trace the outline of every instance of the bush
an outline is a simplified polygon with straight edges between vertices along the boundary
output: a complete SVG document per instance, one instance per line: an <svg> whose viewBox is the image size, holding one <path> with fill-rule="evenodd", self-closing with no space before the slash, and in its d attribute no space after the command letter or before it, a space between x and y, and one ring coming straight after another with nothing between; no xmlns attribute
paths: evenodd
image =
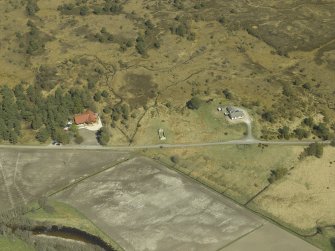
<svg viewBox="0 0 335 251"><path fill-rule="evenodd" d="M227 89L223 90L223 93L226 99L232 99L233 97L232 93Z"/></svg>
<svg viewBox="0 0 335 251"><path fill-rule="evenodd" d="M178 164L180 159L179 160L179 156L174 155L170 157L170 159L174 164Z"/></svg>
<svg viewBox="0 0 335 251"><path fill-rule="evenodd" d="M313 143L306 148L305 147L303 154L302 152L301 158L303 158L307 156L314 156L318 158L321 158L323 154L323 145L316 142L317 143Z"/></svg>
<svg viewBox="0 0 335 251"><path fill-rule="evenodd" d="M75 142L76 144L80 144L83 143L84 140L82 136L78 134L76 134L75 138Z"/></svg>
<svg viewBox="0 0 335 251"><path fill-rule="evenodd" d="M295 136L299 139L307 138L309 136L309 132L304 129L300 128L298 128L294 130L294 132Z"/></svg>
<svg viewBox="0 0 335 251"><path fill-rule="evenodd" d="M102 145L107 145L110 139L110 136L108 131L107 128L103 127L97 132L97 136L98 142Z"/></svg>
<svg viewBox="0 0 335 251"><path fill-rule="evenodd" d="M309 117L307 119L306 117L303 121L303 124L312 128L314 126L314 122L313 118Z"/></svg>
<svg viewBox="0 0 335 251"><path fill-rule="evenodd" d="M36 0L28 0L26 7L26 11L28 16L34 16L37 11L39 11L39 8L36 2Z"/></svg>
<svg viewBox="0 0 335 251"><path fill-rule="evenodd" d="M335 237L331 237L333 238L330 238L330 244L332 248L332 250L334 250L335 251Z"/></svg>
<svg viewBox="0 0 335 251"><path fill-rule="evenodd" d="M40 129L36 135L36 139L39 141L43 143L47 141L48 140L50 136L48 130L44 128L42 129Z"/></svg>
<svg viewBox="0 0 335 251"><path fill-rule="evenodd" d="M190 109L195 110L199 109L200 106L202 102L200 98L196 97L194 97L186 103L186 106Z"/></svg>
<svg viewBox="0 0 335 251"><path fill-rule="evenodd" d="M283 138L287 140L291 137L290 136L289 127L285 126L283 127L278 129L279 137L279 138Z"/></svg>
<svg viewBox="0 0 335 251"><path fill-rule="evenodd" d="M271 123L273 123L275 121L274 118L273 113L268 111L266 113L265 111L262 115L262 118L267 121Z"/></svg>
<svg viewBox="0 0 335 251"><path fill-rule="evenodd" d="M270 177L268 179L269 182L272 183L286 175L288 172L289 171L285 168L281 167L274 170L271 170Z"/></svg>
<svg viewBox="0 0 335 251"><path fill-rule="evenodd" d="M324 123L319 123L321 124L315 125L313 127L313 133L320 138L324 140L328 140L331 136L330 130L328 129Z"/></svg>
<svg viewBox="0 0 335 251"><path fill-rule="evenodd" d="M145 39L141 36L139 36L136 40L136 45L135 47L139 54L143 55L146 54L146 46L144 40Z"/></svg>
<svg viewBox="0 0 335 251"><path fill-rule="evenodd" d="M80 14L81 16L85 16L89 14L89 10L87 6L84 6L80 8Z"/></svg>

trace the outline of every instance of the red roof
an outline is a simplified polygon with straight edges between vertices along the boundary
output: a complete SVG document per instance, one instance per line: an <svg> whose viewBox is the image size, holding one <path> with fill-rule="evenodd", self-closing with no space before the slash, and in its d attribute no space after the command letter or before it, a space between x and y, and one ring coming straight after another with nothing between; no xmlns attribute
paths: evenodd
<svg viewBox="0 0 335 251"><path fill-rule="evenodd" d="M85 110L87 111L81 114L75 115L74 120L77 125L87 123L85 124L95 123L97 120L97 115L93 112L90 110Z"/></svg>

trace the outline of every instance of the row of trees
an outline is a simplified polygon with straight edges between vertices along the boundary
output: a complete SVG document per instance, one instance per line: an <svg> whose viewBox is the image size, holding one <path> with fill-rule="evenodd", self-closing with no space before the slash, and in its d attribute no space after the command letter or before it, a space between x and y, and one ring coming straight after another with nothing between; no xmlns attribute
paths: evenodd
<svg viewBox="0 0 335 251"><path fill-rule="evenodd" d="M332 133L325 123L321 123L315 124L313 118L309 117L306 117L302 122L300 127L296 129L291 132L289 127L287 126L282 127L278 129L278 138L281 138L288 139L291 137L295 137L299 139L307 138L309 137L311 132L318 137L324 140L334 139L334 133Z"/></svg>

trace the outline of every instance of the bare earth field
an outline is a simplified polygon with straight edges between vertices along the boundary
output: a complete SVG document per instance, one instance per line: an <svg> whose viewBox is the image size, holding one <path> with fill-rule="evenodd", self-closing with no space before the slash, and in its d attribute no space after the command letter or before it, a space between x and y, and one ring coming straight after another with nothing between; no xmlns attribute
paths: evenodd
<svg viewBox="0 0 335 251"><path fill-rule="evenodd" d="M260 248L255 250L307 250L318 250L312 246L278 228L228 200L187 178L164 167L149 159L142 157L137 157L82 182L52 197L69 204L82 212L104 231L112 236L114 240L127 250L197 250L232 250L229 245L246 245L250 242L259 241L262 235L262 241L258 242ZM276 237L277 242L272 242L270 236Z"/></svg>
<svg viewBox="0 0 335 251"><path fill-rule="evenodd" d="M1 149L0 156L0 173L1 177L0 194L0 211L7 210L37 199L74 182L79 179L87 176L128 158L128 154L124 152L115 152L111 153L106 151L92 151L88 152L84 150L62 150L58 149L50 150L25 150Z"/></svg>

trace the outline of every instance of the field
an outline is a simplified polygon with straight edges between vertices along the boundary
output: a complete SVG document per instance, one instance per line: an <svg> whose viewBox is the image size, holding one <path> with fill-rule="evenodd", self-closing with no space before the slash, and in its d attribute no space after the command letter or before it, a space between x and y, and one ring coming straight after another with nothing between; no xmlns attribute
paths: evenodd
<svg viewBox="0 0 335 251"><path fill-rule="evenodd" d="M210 190L177 173L168 169L152 160L141 157L137 157L82 182L52 197L79 209L101 229L112 236L114 240L127 250L232 250L228 246L250 241L244 237L252 233L256 237L251 237L251 243L261 236L267 241L259 243L260 250L267 248L278 251L289 247L293 250L318 250L312 246L278 228ZM271 238L275 236L280 245L271 243Z"/></svg>
<svg viewBox="0 0 335 251"><path fill-rule="evenodd" d="M237 201L243 204L245 203L269 184L269 180L272 171L281 168L290 168L295 165L298 161L297 157L303 148L299 147L266 146L248 145L233 145L231 146L218 146L203 148L175 149L147 150L145 154L169 165L201 182L205 183ZM174 157L178 159L177 164L170 161Z"/></svg>
<svg viewBox="0 0 335 251"><path fill-rule="evenodd" d="M301 146L249 146L232 146L184 149L165 149L144 151L146 155L156 159L174 169L187 175L225 195L253 210L266 216L293 231L302 237L326 250L331 250L329 239L334 235L333 229L334 223L334 200L331 177L333 178L334 148L330 147L325 148L324 156L320 159L313 157L309 157L301 161L298 158L303 149ZM284 170L282 175L274 176L272 171ZM275 179L270 182L271 177Z"/></svg>
<svg viewBox="0 0 335 251"><path fill-rule="evenodd" d="M35 249L19 239L14 236L6 237L1 236L0 239L0 243L1 251L10 251L14 250L21 251L35 251Z"/></svg>
<svg viewBox="0 0 335 251"><path fill-rule="evenodd" d="M1 205L0 210L3 211L27 204L62 188L93 173L100 171L127 158L128 154L121 152L116 152L112 154L106 151L101 151L91 152L75 150L62 150L58 149L48 150L22 150L2 149L0 155L1 180L0 193Z"/></svg>

